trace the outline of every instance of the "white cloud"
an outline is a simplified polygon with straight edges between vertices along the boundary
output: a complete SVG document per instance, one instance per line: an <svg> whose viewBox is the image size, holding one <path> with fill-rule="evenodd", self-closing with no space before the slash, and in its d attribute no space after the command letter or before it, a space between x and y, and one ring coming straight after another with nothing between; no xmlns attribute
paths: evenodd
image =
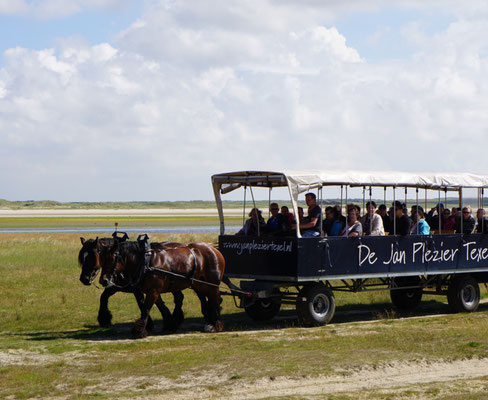
<svg viewBox="0 0 488 400"><path fill-rule="evenodd" d="M116 42L94 45L66 42L58 48L39 51L17 48L4 52L4 65L0 72L0 169L17 166L14 175L0 178L1 187L8 187L11 198L102 199L177 199L211 197L209 175L218 171L246 169L366 168L370 169L487 171L488 161L475 155L486 139L488 120L488 66L484 41L488 33L488 17L462 15L444 31L431 36L413 24L403 30L417 51L412 59L371 64L364 60L358 50L349 46L345 33L326 23L345 8L324 7L323 2L307 1L301 14L296 2L218 0L211 2L167 1L155 4L128 29L120 34ZM450 2L453 15L458 10ZM380 1L369 7L381 7ZM466 148L460 146L468 138Z"/></svg>

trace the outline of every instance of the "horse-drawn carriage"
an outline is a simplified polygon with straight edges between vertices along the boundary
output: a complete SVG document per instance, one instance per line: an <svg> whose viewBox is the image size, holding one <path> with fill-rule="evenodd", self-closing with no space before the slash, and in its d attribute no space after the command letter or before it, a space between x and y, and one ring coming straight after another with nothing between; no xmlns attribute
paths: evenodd
<svg viewBox="0 0 488 400"><path fill-rule="evenodd" d="M468 174L422 174L391 172L298 172L244 171L212 175L212 181L220 222L219 248L226 261L225 282L232 288L231 292L240 299L240 305L252 319L261 320L273 318L279 311L282 304L294 304L300 321L308 325L324 325L332 319L335 309L334 291L389 290L393 304L399 308L408 309L416 307L420 302L423 294L447 295L449 305L455 311L475 311L480 301L479 283L488 281L488 235L442 232L439 214L439 226L433 234L400 236L394 229L388 236L330 237L303 238L300 234L299 220L295 236L239 236L226 234L221 196L239 189L244 189L244 203L249 188L254 202L253 190L283 188L288 192L294 214L298 216L298 195L315 190L320 203L325 189L341 194L341 205L348 202L348 191L358 188L363 191L363 205L367 192L371 201L372 189L382 190L385 196L388 187L395 203L397 189L404 191L406 201L408 189L415 192L417 208L419 204L419 190L425 191L424 202L427 209L428 191L440 200L448 200L448 193L457 193L459 206L463 206L463 189L477 192L478 206L482 208L484 188L488 187L488 176ZM240 286L234 285L229 279L240 279Z"/></svg>
<svg viewBox="0 0 488 400"><path fill-rule="evenodd" d="M273 319L283 304L295 305L299 320L306 325L324 325L333 318L335 310L334 291L360 292L370 290L389 290L393 305L402 309L411 309L419 304L423 294L445 295L453 311L476 311L480 300L479 283L488 283L488 234L454 233L442 230L440 213L438 228L430 235L397 235L395 224L388 236L327 237L322 235L310 238L301 237L299 218L294 235L265 236L242 236L226 234L222 195L244 189L244 217L246 208L246 194L249 189L255 206L253 190L259 188L269 191L280 188L290 195L291 209L298 216L298 195L315 190L320 204L323 200L323 190L336 190L340 195L341 210L351 190L362 190L364 204L367 192L371 202L373 189L383 190L385 203L388 188L395 204L397 190L403 189L406 202L408 189L415 191L415 206L419 208L419 190L425 191L424 204L427 210L428 192L436 194L438 202L448 200L448 193L456 193L459 206L463 206L463 190L477 191L478 206L482 209L484 190L488 185L488 176L468 174L432 174L357 172L295 172L245 171L213 175L212 182L220 223L218 250L207 244L151 243L144 237L136 242L125 243L125 238L91 240L84 242L79 254L79 261L83 268L80 278L84 284L90 284L101 266L102 270L100 282L107 287L100 299L99 321L102 326L110 324L111 315L107 307L108 297L119 290L133 292L141 310L141 318L135 325L136 337L144 337L150 324L149 311L153 304L157 305L163 315L165 328L172 332L183 320L181 290L192 286L202 303L202 312L210 331L220 331L223 326L220 314L221 293L238 297L238 303L253 320ZM175 297L175 310L171 314L158 294L171 291ZM228 285L230 292L221 291L221 281ZM230 280L240 280L239 287Z"/></svg>

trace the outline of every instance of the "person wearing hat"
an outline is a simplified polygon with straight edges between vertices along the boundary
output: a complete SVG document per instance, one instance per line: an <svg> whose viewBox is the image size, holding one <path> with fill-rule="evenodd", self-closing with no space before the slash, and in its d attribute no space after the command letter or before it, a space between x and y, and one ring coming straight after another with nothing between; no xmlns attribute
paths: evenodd
<svg viewBox="0 0 488 400"><path fill-rule="evenodd" d="M426 220L429 225L431 230L439 230L439 227L440 217L442 217L444 209L444 205L443 203L439 203L434 207L427 213Z"/></svg>

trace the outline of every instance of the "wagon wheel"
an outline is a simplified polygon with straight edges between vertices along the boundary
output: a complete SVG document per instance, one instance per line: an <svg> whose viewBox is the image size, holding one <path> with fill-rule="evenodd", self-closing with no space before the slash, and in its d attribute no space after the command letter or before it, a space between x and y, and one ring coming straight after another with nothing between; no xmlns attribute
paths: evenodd
<svg viewBox="0 0 488 400"><path fill-rule="evenodd" d="M296 302L296 308L299 320L302 324L310 326L321 326L327 324L332 319L335 312L335 298L332 291L322 283L315 283L304 286L299 293Z"/></svg>
<svg viewBox="0 0 488 400"><path fill-rule="evenodd" d="M408 289L394 289L390 290L390 297L393 304L400 310L412 310L416 308L420 303L422 298L422 288L410 288ZM419 278L399 278L395 279L396 287L409 286L414 286L419 285Z"/></svg>
<svg viewBox="0 0 488 400"><path fill-rule="evenodd" d="M273 297L258 299L253 303L248 306L244 309L247 315L252 319L256 321L265 321L269 320L273 318L277 315L279 311L281 306L281 302L280 291L277 289L273 291Z"/></svg>
<svg viewBox="0 0 488 400"><path fill-rule="evenodd" d="M480 299L480 291L478 282L470 275L466 276L453 277L450 282L448 289L448 293L447 297L449 306L453 312L474 312L478 307Z"/></svg>

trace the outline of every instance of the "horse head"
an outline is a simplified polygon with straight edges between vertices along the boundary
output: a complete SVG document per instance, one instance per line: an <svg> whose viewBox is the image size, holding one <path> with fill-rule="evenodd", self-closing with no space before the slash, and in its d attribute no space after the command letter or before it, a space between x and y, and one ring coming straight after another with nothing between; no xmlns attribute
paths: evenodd
<svg viewBox="0 0 488 400"><path fill-rule="evenodd" d="M94 239L90 239L86 240L82 237L80 238L82 245L78 257L78 262L82 269L79 280L85 285L90 285L93 281L100 268L99 257L99 250L101 241L98 238Z"/></svg>
<svg viewBox="0 0 488 400"><path fill-rule="evenodd" d="M145 241L129 241L121 242L116 238L111 245L101 245L100 258L101 271L100 284L105 287L110 286L115 286L119 288L124 288L136 286L142 278L145 264L144 261L146 247L144 247Z"/></svg>

